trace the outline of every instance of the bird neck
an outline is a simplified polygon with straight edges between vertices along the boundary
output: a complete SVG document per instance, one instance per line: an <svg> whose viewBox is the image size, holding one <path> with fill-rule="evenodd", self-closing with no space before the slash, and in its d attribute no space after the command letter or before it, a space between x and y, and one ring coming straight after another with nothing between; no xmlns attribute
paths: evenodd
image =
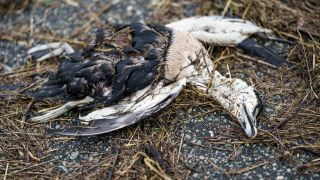
<svg viewBox="0 0 320 180"><path fill-rule="evenodd" d="M213 68L213 64L209 56L207 51L203 45L188 32L177 31L173 31L171 42L171 44L168 50L166 60L166 71L165 78L171 81L175 81L184 78L189 78L201 75L201 74L205 74L209 77Z"/></svg>

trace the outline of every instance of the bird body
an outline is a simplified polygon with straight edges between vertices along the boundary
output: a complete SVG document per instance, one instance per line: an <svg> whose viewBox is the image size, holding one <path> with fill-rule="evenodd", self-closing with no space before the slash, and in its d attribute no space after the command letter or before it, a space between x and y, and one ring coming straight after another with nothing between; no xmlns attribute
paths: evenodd
<svg viewBox="0 0 320 180"><path fill-rule="evenodd" d="M161 74L160 70L164 65L164 50L167 50L170 40L167 34L142 24L135 24L120 29L98 30L94 33L94 38L81 53L73 53L63 57L62 62L57 69L42 86L40 90L35 92L34 96L40 98L76 99L91 96L104 102L104 104L110 105L122 98L125 94L129 94L144 88L157 78Z"/></svg>
<svg viewBox="0 0 320 180"><path fill-rule="evenodd" d="M236 19L226 21L222 17L215 17L191 18L166 25L168 26L136 24L104 30L96 30L93 39L81 53L76 53L65 44L51 46L41 45L33 48L28 52L36 59L41 60L54 56L61 55L61 49L66 49L66 54L62 56L62 63L57 69L33 95L38 98L59 98L67 101L74 100L61 107L50 111L43 115L31 118L30 122L42 122L60 115L75 107L103 104L100 108L78 118L84 122L89 123L88 128L69 128L62 130L52 130L56 134L84 136L107 133L132 124L159 111L173 101L187 83L211 95L234 117L238 120L248 137L255 137L257 133L256 124L256 119L262 108L260 99L253 87L239 79L226 77L214 70L213 62L201 42L208 42L223 45L236 45L255 32L271 32L269 30L258 27L250 22Z"/></svg>

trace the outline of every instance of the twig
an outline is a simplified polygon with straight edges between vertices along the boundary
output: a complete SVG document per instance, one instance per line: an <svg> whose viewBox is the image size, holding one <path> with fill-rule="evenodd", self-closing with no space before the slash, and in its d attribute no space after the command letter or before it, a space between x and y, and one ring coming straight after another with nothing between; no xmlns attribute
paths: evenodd
<svg viewBox="0 0 320 180"><path fill-rule="evenodd" d="M98 17L103 13L108 10L111 6L112 5L108 5L104 7L103 6L102 10L100 10L96 15L95 13L95 18L89 18L91 19L86 23L80 27L79 27L73 31L73 32L70 37L70 38L74 38L75 37L81 33L83 33L83 30L89 28L92 23L92 22L96 20L97 19L94 19Z"/></svg>
<svg viewBox="0 0 320 180"><path fill-rule="evenodd" d="M233 0L228 0L221 15L221 16L225 16L226 13L232 1Z"/></svg>
<svg viewBox="0 0 320 180"><path fill-rule="evenodd" d="M261 129L258 129L263 132L264 132L272 137L277 141L278 141L280 145L284 148L286 148L286 147L279 139L269 132L265 130Z"/></svg>
<svg viewBox="0 0 320 180"><path fill-rule="evenodd" d="M35 164L31 166L28 166L24 168L18 170L8 173L9 174L13 174L18 173L25 170L34 168L35 167L40 166L47 163L59 160L60 159L51 159L53 160L46 161L41 163Z"/></svg>
<svg viewBox="0 0 320 180"><path fill-rule="evenodd" d="M206 160L215 168L215 169L228 176L229 176L226 171L227 170L225 170L219 166L215 164L209 159Z"/></svg>
<svg viewBox="0 0 320 180"><path fill-rule="evenodd" d="M33 99L27 106L23 114L22 119L21 128L24 128L24 125L27 119L27 115L29 112L32 105L33 105L35 101Z"/></svg>
<svg viewBox="0 0 320 180"><path fill-rule="evenodd" d="M180 155L182 146L184 140L185 132L183 132L180 143L178 153L178 157L177 161L178 163L180 159Z"/></svg>
<svg viewBox="0 0 320 180"><path fill-rule="evenodd" d="M265 165L270 163L272 162L263 162L252 166L239 169L236 169L226 172L226 175L230 175L241 174L252 170Z"/></svg>
<svg viewBox="0 0 320 180"><path fill-rule="evenodd" d="M7 172L8 174L9 163L7 163L4 176L3 180L6 180Z"/></svg>
<svg viewBox="0 0 320 180"><path fill-rule="evenodd" d="M315 159L310 162L297 166L296 165L296 169L309 168L315 166L319 166L320 164L320 158L316 159Z"/></svg>
<svg viewBox="0 0 320 180"><path fill-rule="evenodd" d="M118 147L116 150L116 156L113 162L111 167L109 168L108 173L108 180L111 180L112 178L113 172L115 167L118 160L120 150L119 149Z"/></svg>
<svg viewBox="0 0 320 180"><path fill-rule="evenodd" d="M252 1L249 1L249 3L246 8L244 12L241 17L243 19L245 19L246 16L252 6Z"/></svg>
<svg viewBox="0 0 320 180"><path fill-rule="evenodd" d="M277 67L262 60L260 60L256 58L255 58L245 55L238 53L236 53L236 55L247 59L250 60L254 61L255 62L265 65L266 65L273 68L277 68Z"/></svg>
<svg viewBox="0 0 320 180"><path fill-rule="evenodd" d="M86 42L77 40L78 39L68 39L56 37L54 37L49 34L34 34L34 39L42 40L46 40L52 42L66 42L70 44L82 46L85 46L86 44ZM21 33L13 32L11 32L11 34L0 35L0 38L1 40L16 41L24 39L27 39L27 37Z"/></svg>
<svg viewBox="0 0 320 180"><path fill-rule="evenodd" d="M144 158L144 162L150 169L151 170L161 177L162 178L166 180L171 180L171 178L163 171L158 163L154 161L145 154L143 154ZM155 167L151 164L153 164L157 167Z"/></svg>
<svg viewBox="0 0 320 180"><path fill-rule="evenodd" d="M296 115L297 113L303 108L301 107L306 105L303 103L306 98L309 94L307 94L304 99L300 101L302 102L297 103L299 104L298 107L295 108L293 113L288 117L283 120L270 131L272 132L277 129L278 129L286 123ZM307 105L311 104L311 102L312 104L314 100L317 100L315 99L311 100L313 101L310 101Z"/></svg>

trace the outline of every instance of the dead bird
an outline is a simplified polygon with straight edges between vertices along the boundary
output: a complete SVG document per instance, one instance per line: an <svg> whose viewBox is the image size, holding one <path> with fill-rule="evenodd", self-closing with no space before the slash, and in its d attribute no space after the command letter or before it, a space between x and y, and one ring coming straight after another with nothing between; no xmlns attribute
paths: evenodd
<svg viewBox="0 0 320 180"><path fill-rule="evenodd" d="M211 43L222 46L235 46L244 49L264 58L269 63L275 66L289 65L291 64L275 53L250 38L252 34L263 33L270 34L271 30L259 27L249 21L232 18L225 18L218 16L205 16L188 18L162 26L156 25L135 24L113 27L109 29L100 29L95 32L93 40L80 52L76 51L69 45L65 43L51 43L44 45L39 45L29 50L29 54L39 62L54 57L59 57L61 63L57 69L48 77L40 88L31 94L35 97L41 99L61 99L67 101L64 105L56 109L49 111L43 115L32 117L28 122L44 122L57 117L75 107L94 107L99 105L104 106L99 109L92 110L88 115L78 117L84 124L88 124L83 127L72 127L65 129L52 129L51 132L62 135L83 136L88 136L106 133L131 125L161 110L173 101L187 84L191 85L215 98L240 124L248 137L252 138L257 135L256 120L262 109L262 103L254 88L242 80L223 76L214 69L214 65L202 42Z"/></svg>

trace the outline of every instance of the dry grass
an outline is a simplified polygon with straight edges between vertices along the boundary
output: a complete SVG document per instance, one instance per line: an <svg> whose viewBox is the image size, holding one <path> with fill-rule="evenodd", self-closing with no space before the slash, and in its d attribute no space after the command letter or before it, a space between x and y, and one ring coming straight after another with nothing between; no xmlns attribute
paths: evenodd
<svg viewBox="0 0 320 180"><path fill-rule="evenodd" d="M219 144L251 144L260 143L277 148L280 153L276 158L294 164L297 170L319 172L320 168L319 157L305 164L300 164L291 160L299 151L307 152L320 157L320 96L320 8L320 4L317 0L301 2L290 0L285 3L279 0L264 0L258 1L236 0L230 0L226 2L218 1L206 1L196 10L199 15L224 14L237 16L251 20L263 26L274 30L278 36L295 42L283 56L297 65L291 69L274 69L256 62L254 58L249 59L230 48L212 48L212 56L221 71L226 72L230 69L232 76L245 75L245 79L254 84L268 106L275 107L276 112L271 115L263 113L260 122L270 127L259 131L259 135L254 139L246 139L238 129L222 132L220 137L208 138L213 147L219 148ZM193 167L187 167L181 160L181 144L183 137L175 137L175 125L185 118L174 115L179 111L189 112L193 106L205 106L208 110L200 116L222 109L211 99L191 88L187 88L166 110L153 117L154 123L130 127L118 132L112 133L109 137L112 143L113 151L109 151L92 160L86 160L78 164L63 162L66 167L73 167L73 173L63 175L75 178L83 175L89 177L99 174L108 177L141 177L153 179L174 177L178 179L186 177ZM51 145L55 142L65 143L74 139L63 137L54 137L45 132L41 125L31 125L26 122L27 114L34 112L44 107L50 107L56 104L49 102L34 102L31 98L20 95L16 92L11 92L11 99L0 101L0 173L3 177L10 178L34 177L51 178L59 176L56 168L59 158L51 158L53 153L59 151L59 148L53 149ZM37 40L60 41L68 42L76 46L81 47L85 44L84 37L77 38L80 30L89 31L91 22L101 26L100 14L108 10L107 4L97 12L88 15L89 23L75 29L69 40L50 32L44 32L34 33L32 38ZM54 64L38 64L30 63L20 70L10 74L0 76L1 83L30 81L34 75L54 67ZM171 15L184 18L182 5L191 2L183 1L163 1L155 6L154 19L158 22L166 23ZM0 33L0 39L15 42L27 42L32 23L28 23L21 26L15 27L9 32ZM246 172L272 161L266 160L253 166L231 171L227 171L213 164L214 168L228 176ZM41 1L37 1L33 6L38 6ZM273 98L280 95L281 101Z"/></svg>

